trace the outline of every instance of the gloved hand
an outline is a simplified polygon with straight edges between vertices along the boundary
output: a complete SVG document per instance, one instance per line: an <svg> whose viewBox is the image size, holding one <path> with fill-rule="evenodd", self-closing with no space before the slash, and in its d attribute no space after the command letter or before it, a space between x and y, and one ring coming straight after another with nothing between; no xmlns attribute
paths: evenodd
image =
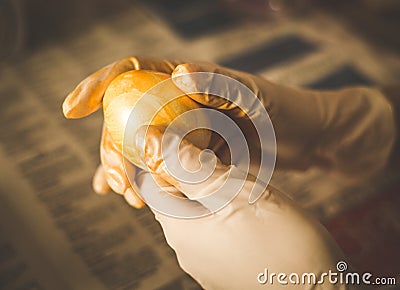
<svg viewBox="0 0 400 290"><path fill-rule="evenodd" d="M277 160L276 169L306 169L313 166L318 166L334 170L353 177L361 176L366 177L381 169L386 163L395 139L395 124L392 107L389 102L380 91L371 88L359 87L347 88L335 91L317 91L292 88L272 83L261 77L229 69L210 63L181 64L172 72L172 77L178 87L184 92L205 91L208 89L200 86L189 75L179 78L177 76L195 72L208 72L225 75L239 81L251 89L262 102L269 114L275 130L277 145ZM236 105L218 97L195 94L190 96L196 101L206 106L222 110L241 122L245 120L241 111L237 109ZM230 95L232 100L237 100L242 97L235 91L229 88L220 88L220 94L226 96ZM208 84L213 84L213 75L209 74Z"/></svg>
<svg viewBox="0 0 400 290"><path fill-rule="evenodd" d="M81 82L73 92L68 95L63 105L64 115L69 118L80 118L90 114L100 108L105 90L114 77L126 71L134 69L149 69L172 74L173 79L180 80L185 79L184 83L174 83L184 91L195 89L196 85L188 78L173 78L186 73L203 71L222 74L238 80L246 85L257 95L268 111L275 129L277 144L277 160L276 169L304 169L314 166L323 166L343 173L351 177L367 177L382 168L386 163L395 139L395 129L393 111L388 101L378 90L367 88L349 88L336 91L316 91L296 89L274 84L260 77L224 68L214 64L203 63L178 65L180 62L133 57L129 57L109 65L91 75ZM95 191L101 193L107 192L110 186L116 193L124 194L130 204L136 207L144 206L141 200L130 187L125 175L121 161L123 157L104 128L101 144L101 156L102 164L96 172L93 183ZM231 103L216 97L200 95L190 95L194 100L206 106L217 108L234 118L251 139L254 131L242 112ZM213 149L224 163L227 158L226 144L214 142ZM225 95L235 93L226 89L220 93Z"/></svg>
<svg viewBox="0 0 400 290"><path fill-rule="evenodd" d="M177 219L156 213L156 217L162 225L169 244L175 249L182 267L208 288L228 288L247 289L257 285L257 274L267 268L271 272L301 273L306 272L320 273L335 269L336 262L343 257L340 251L324 229L282 193L269 186L260 200L251 206L247 203L249 191L253 184L251 174L239 195L222 210L203 218L188 220ZM346 89L334 92L321 92L293 89L273 84L259 77L227 69L211 64L185 64L177 66L172 75L198 71L209 71L228 75L247 85L260 99L267 109L274 125L277 137L277 169L301 169L323 165L348 174L370 175L384 165L393 143L395 133L392 109L385 98L376 90L363 88ZM170 73L176 64L155 60L140 60L136 58L129 58L110 65L84 80L67 98L63 107L66 116L77 118L85 116L99 108L106 87L116 75L130 69L152 69ZM215 173L204 184L193 186L182 184L169 175L158 165L163 163L156 149L161 133L154 127L146 139L144 156L152 174L137 170L134 166L128 169L131 175L137 174L136 185L141 191L159 192L161 188L175 195L185 195L193 200L217 186L223 176L234 169L218 161ZM114 145L105 128L102 136L101 153L103 167L99 167L94 179L94 188L99 192L106 192L109 187L123 195L132 206L141 207L143 203L130 186L122 165L123 156ZM223 111L234 118L246 129L246 121L241 111L232 104L212 96L190 95L193 99L203 104ZM181 150L184 162L190 167L198 161L198 149L184 140ZM187 77L184 82L176 83L184 92L196 86ZM224 148L223 143L216 151ZM324 289L329 289L329 285L324 285Z"/></svg>
<svg viewBox="0 0 400 290"><path fill-rule="evenodd" d="M291 273L297 273L300 277L304 273L314 273L319 281L321 273L338 272L335 267L339 261L345 261L340 250L323 226L311 217L284 194L269 185L260 199L253 205L248 205L248 198L254 184L254 177L248 176L239 194L222 209L213 214L195 219L179 219L154 211L156 219L160 222L168 243L176 252L180 266L191 275L206 289L254 289L258 287L272 289L310 289L312 284L291 283L288 277ZM164 134L164 138L171 138L161 150L162 129L150 126L145 137L143 131L139 131L139 143L143 145L144 159L151 173L142 171L136 176L136 182L141 192L147 192L159 197L167 192L178 196L181 192L195 203L200 197L213 193L227 181L226 177L230 174L235 177L228 182L240 182L243 177L234 166L226 166L218 159L213 173L206 181L195 184L181 182L173 177L166 169L164 157L174 152L175 146L167 146L174 143L172 139L178 136ZM183 138L178 154L182 167L192 171L200 168L201 151ZM311 289L353 289L351 285L332 284L326 276L324 282ZM287 275L282 283L278 282L275 275L271 283L270 273L283 273ZM215 164L209 159L201 164L204 169ZM168 164L173 167L179 164Z"/></svg>
<svg viewBox="0 0 400 290"><path fill-rule="evenodd" d="M98 110L102 105L102 100L105 92L108 86L113 79L120 74L132 70L153 70L170 74L179 62L152 58L132 57L128 57L110 64L94 73L82 81L65 99L63 105L63 112L66 118L82 118ZM140 209L144 204L140 197L130 185L125 173L122 160L124 158L119 150L112 140L104 124L101 140L100 149L101 164L97 169L93 179L93 188L97 193L102 194L108 193L110 188L115 192L124 196L127 202L132 206ZM133 165L131 171L136 169Z"/></svg>

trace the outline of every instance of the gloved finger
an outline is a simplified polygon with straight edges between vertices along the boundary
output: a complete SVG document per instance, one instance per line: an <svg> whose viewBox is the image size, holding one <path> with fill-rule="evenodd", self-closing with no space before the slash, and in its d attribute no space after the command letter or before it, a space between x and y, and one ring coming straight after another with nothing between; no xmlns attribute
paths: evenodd
<svg viewBox="0 0 400 290"><path fill-rule="evenodd" d="M105 194L109 193L111 188L110 187L107 182L106 177L105 170L104 172L104 167L100 164L97 168L94 175L92 182L92 186L94 191L98 194Z"/></svg>
<svg viewBox="0 0 400 290"><path fill-rule="evenodd" d="M244 103L237 98L243 97L242 95L237 93L234 87L218 86L213 74L218 74L226 76L236 80L248 87L257 97L263 104L265 108L269 108L270 104L264 103L267 101L264 97L264 91L260 89L266 86L270 86L272 91L273 84L257 76L227 68L211 63L202 62L198 63L188 63L178 65L172 73L172 79L177 87L178 87L185 92L206 92L212 90L213 94L189 94L190 97L203 105L217 109L231 111L237 110L236 114L244 115L237 107L237 104ZM204 84L200 84L194 80L192 76L186 74L197 72L207 72L214 73L201 78L208 81ZM230 94L229 98L232 102L224 98L216 97L215 92L219 95L226 96ZM248 107L252 107L250 103Z"/></svg>
<svg viewBox="0 0 400 290"><path fill-rule="evenodd" d="M66 118L81 118L91 114L101 107L104 93L111 81L118 75L127 71L140 69L151 70L168 73L171 73L172 71L179 62L175 61L164 60L153 58L127 57L108 65L87 77L65 98L63 105L63 112Z"/></svg>
<svg viewBox="0 0 400 290"><path fill-rule="evenodd" d="M142 170L136 175L135 182L137 185L140 192L149 191L153 193L158 192L161 190L163 193L167 193L173 196L181 198L188 198L184 194L171 184L165 180L159 175L154 173Z"/></svg>
<svg viewBox="0 0 400 290"><path fill-rule="evenodd" d="M244 134L247 142L250 155L250 159L251 169L251 173L256 176L259 174L261 157L264 149L260 141L260 137L274 134L269 126L267 113L271 106L267 106L265 102L262 102L263 98L261 87L269 82L260 79L256 76L226 68L210 63L191 63L178 65L172 75L172 79L176 85L192 99L201 104L221 111L232 119ZM226 153L231 155L224 145L221 150L215 151L221 158L224 163L226 159ZM192 94L191 92L206 92L201 94L197 93ZM190 74L197 72L201 74ZM235 140L233 136L230 141Z"/></svg>
<svg viewBox="0 0 400 290"><path fill-rule="evenodd" d="M138 195L135 190L131 187L130 187L123 193L125 201L129 204L129 205L138 209L142 208L145 204L141 198Z"/></svg>
<svg viewBox="0 0 400 290"><path fill-rule="evenodd" d="M93 178L93 188L96 193L101 194L105 194L110 193L111 188L110 187L107 181L106 173L105 173L103 165L99 165L97 169ZM139 198L136 192L133 188L129 187L128 187L123 194L124 197L127 203L132 206L136 208L140 208L143 207L144 203L141 198Z"/></svg>
<svg viewBox="0 0 400 290"><path fill-rule="evenodd" d="M106 126L103 126L103 130L100 148L100 153L101 161L104 171L104 176L107 183L112 190L118 194L124 195L129 204L137 208L140 208L144 206L144 202L142 201L140 197L132 186L124 170L128 170L133 177L136 173L136 167L125 161L121 153L115 144L112 140L107 130ZM128 167L124 169L124 163Z"/></svg>
<svg viewBox="0 0 400 290"><path fill-rule="evenodd" d="M164 133L164 128L153 126L141 127L136 134L136 142L137 146L142 152L142 157L149 171L160 177L169 184L176 188L190 199L195 200L205 196L210 195L220 188L228 178L236 173L231 166L224 165L211 151L203 151L185 139L181 140L179 136L171 133Z"/></svg>

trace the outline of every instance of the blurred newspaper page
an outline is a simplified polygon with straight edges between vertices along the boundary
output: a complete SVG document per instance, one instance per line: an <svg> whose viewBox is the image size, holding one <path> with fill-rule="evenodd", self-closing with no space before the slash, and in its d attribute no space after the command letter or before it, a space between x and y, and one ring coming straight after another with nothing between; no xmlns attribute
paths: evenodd
<svg viewBox="0 0 400 290"><path fill-rule="evenodd" d="M259 22L239 25L192 39L176 33L166 21L155 17L147 7L135 6L74 36L31 53L20 60L3 65L0 69L0 137L0 205L0 288L8 289L200 289L198 285L179 268L174 252L167 246L160 227L148 209L135 210L129 207L120 196L112 194L104 196L93 194L91 187L91 178L99 161L99 144L102 121L101 111L82 120L64 120L61 111L62 99L86 76L97 69L117 59L130 55L147 55L165 58L213 61L240 68L244 65L253 62L255 66L244 69L261 74L274 81L292 85L315 87L324 86L338 72L363 83L378 85L392 82L395 76L391 70L393 62L389 55L377 57L362 41L348 35L345 29L328 18L320 17L304 20ZM338 212L350 202L340 194L353 190L346 181L322 172L313 171L302 174L290 172L277 172L272 180L304 206L311 208L322 220ZM263 63L259 58L260 53L264 54ZM315 186L309 187L311 181Z"/></svg>

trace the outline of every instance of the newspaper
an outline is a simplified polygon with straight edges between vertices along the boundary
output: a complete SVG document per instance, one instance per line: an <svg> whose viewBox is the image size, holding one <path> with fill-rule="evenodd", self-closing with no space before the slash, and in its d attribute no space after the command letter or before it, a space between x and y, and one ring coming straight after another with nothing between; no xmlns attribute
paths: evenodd
<svg viewBox="0 0 400 290"><path fill-rule="evenodd" d="M91 178L99 160L99 144L102 119L101 111L82 120L64 120L61 111L62 98L82 79L95 70L117 59L130 55L146 55L164 58L199 60L223 63L238 68L257 59L257 54L282 52L264 64L265 68L256 68L251 72L259 73L273 81L284 84L316 87L326 85L326 80L332 72L343 71L359 81L379 85L395 82L398 60L392 56L373 51L333 20L323 16L316 16L311 19L276 19L272 21L243 23L192 38L181 35L167 19L161 17L148 6L137 4L131 8L84 30L80 33L56 43L50 44L17 60L3 64L0 70L0 177L0 289L200 289L199 285L180 269L173 251L166 243L160 227L148 209L135 210L127 205L121 196L112 194L101 196L94 194L91 188ZM341 178L313 171L301 174L292 172L276 173L272 181L322 218L337 212L343 204L336 194L348 190L350 185ZM309 182L317 183L318 196L308 188ZM294 45L294 50L280 50L287 45Z"/></svg>

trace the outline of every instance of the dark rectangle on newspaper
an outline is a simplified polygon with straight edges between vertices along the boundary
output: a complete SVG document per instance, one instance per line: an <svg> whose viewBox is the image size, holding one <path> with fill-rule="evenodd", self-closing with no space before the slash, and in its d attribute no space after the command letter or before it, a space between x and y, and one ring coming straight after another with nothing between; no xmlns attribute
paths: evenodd
<svg viewBox="0 0 400 290"><path fill-rule="evenodd" d="M249 50L232 58L220 61L222 65L236 69L254 73L258 72L264 69L271 68L280 64L289 62L302 57L316 50L317 49L317 45L297 35L288 35L286 36L273 39L259 46Z"/></svg>
<svg viewBox="0 0 400 290"><path fill-rule="evenodd" d="M375 83L371 79L359 71L358 69L351 65L345 65L340 68L336 70L331 72L325 76L307 85L307 87L315 89L334 89L347 86L360 85L372 85Z"/></svg>
<svg viewBox="0 0 400 290"><path fill-rule="evenodd" d="M156 11L168 24L174 31L182 37L189 39L191 39L219 31L230 28L239 23L240 20L227 10L220 1L206 1L198 0L176 1L153 0L153 1L144 2Z"/></svg>

